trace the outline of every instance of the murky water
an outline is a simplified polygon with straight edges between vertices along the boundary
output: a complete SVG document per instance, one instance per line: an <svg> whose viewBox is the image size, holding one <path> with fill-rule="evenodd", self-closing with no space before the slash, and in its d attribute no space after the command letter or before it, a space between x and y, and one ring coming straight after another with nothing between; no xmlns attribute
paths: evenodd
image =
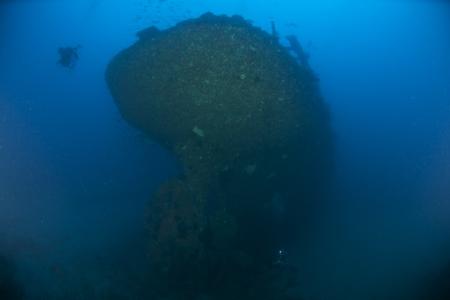
<svg viewBox="0 0 450 300"><path fill-rule="evenodd" d="M290 0L271 1L242 0L226 1L212 0L198 1L158 0L68 1L2 1L0 7L0 299L153 299L148 288L149 272L146 263L149 258L148 223L151 198L163 182L183 172L180 162L163 144L125 121L105 81L105 71L114 56L137 41L135 33L150 26L165 30L184 20L197 17L206 12L229 15L238 14L269 34L273 34L273 23L283 48L291 46L285 36L296 35L309 58L308 63L319 79L318 85L332 120L334 171L328 193L312 205L298 239L300 246L288 254L289 262L298 266L299 280L296 288L304 299L434 299L432 295L444 294L450 262L450 83L450 6L444 1L371 1L360 3L349 1L329 1L305 2ZM77 59L67 68L60 64L59 47L76 48ZM286 252L274 253L274 261L284 261ZM248 163L246 171L259 172L258 164ZM207 136L205 128L197 127L201 134Z"/></svg>

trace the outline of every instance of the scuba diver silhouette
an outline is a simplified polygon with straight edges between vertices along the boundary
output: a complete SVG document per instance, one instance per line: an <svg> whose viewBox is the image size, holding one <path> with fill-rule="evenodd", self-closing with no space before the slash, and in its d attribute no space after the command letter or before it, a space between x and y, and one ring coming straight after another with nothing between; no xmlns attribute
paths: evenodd
<svg viewBox="0 0 450 300"><path fill-rule="evenodd" d="M78 45L79 46L73 47L60 47L58 50L59 58L58 62L61 66L69 69L73 69L75 66L79 58L78 54L78 50L82 47Z"/></svg>

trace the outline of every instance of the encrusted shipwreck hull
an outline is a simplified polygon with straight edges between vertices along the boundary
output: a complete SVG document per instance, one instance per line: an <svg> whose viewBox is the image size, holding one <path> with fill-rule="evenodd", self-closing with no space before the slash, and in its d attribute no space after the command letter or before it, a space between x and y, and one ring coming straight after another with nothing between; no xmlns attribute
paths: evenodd
<svg viewBox="0 0 450 300"><path fill-rule="evenodd" d="M289 299L288 295L295 284L295 269L285 261L285 251L295 243L305 208L314 198L317 183L328 170L330 159L330 131L327 113L317 87L317 80L308 67L300 66L276 38L254 27L239 16L229 17L207 14L195 19L185 21L165 31L160 31L153 27L139 33L139 41L116 56L109 65L106 76L110 90L124 118L172 152L183 166L183 174L160 187L152 199L149 220L149 234L152 286L156 299Z"/></svg>

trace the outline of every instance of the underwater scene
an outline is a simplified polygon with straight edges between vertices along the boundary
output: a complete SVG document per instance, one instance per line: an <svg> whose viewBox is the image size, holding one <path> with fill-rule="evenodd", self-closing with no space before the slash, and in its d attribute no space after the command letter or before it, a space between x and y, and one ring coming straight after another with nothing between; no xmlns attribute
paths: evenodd
<svg viewBox="0 0 450 300"><path fill-rule="evenodd" d="M450 1L394 0L51 0L0 0L0 300L438 300L450 300Z"/></svg>

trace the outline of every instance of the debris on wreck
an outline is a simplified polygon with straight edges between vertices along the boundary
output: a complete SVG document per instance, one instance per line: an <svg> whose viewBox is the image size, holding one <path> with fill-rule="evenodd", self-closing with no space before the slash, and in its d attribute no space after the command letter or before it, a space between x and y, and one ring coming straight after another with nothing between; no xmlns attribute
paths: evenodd
<svg viewBox="0 0 450 300"><path fill-rule="evenodd" d="M276 28L276 25L274 21L271 21L271 31L273 39L277 41L279 40L279 36L278 32Z"/></svg>
<svg viewBox="0 0 450 300"><path fill-rule="evenodd" d="M302 66L309 66L309 55L305 52L298 39L295 35L289 35L285 37L288 41L290 45L290 49L293 51L297 58L299 62Z"/></svg>
<svg viewBox="0 0 450 300"><path fill-rule="evenodd" d="M289 293L297 283L295 268L286 264L278 264L280 249L293 253L301 230L309 203L317 201L316 193L320 188L319 182L329 173L331 145L331 138L328 114L317 85L308 70L298 64L286 48L275 42L271 34L253 26L240 16L217 16L209 13L197 18L184 21L162 32L152 28L142 31L136 43L113 58L106 71L106 81L123 118L168 149L182 165L182 176L169 180L156 191L150 203L148 222L148 235L151 264L149 268L151 288L155 299L275 299L279 300L292 299ZM277 195L277 206L284 208L273 213L273 195Z"/></svg>
<svg viewBox="0 0 450 300"><path fill-rule="evenodd" d="M151 27L144 29L136 33L137 36L141 39L149 39L153 38L160 32L155 26L151 26Z"/></svg>

